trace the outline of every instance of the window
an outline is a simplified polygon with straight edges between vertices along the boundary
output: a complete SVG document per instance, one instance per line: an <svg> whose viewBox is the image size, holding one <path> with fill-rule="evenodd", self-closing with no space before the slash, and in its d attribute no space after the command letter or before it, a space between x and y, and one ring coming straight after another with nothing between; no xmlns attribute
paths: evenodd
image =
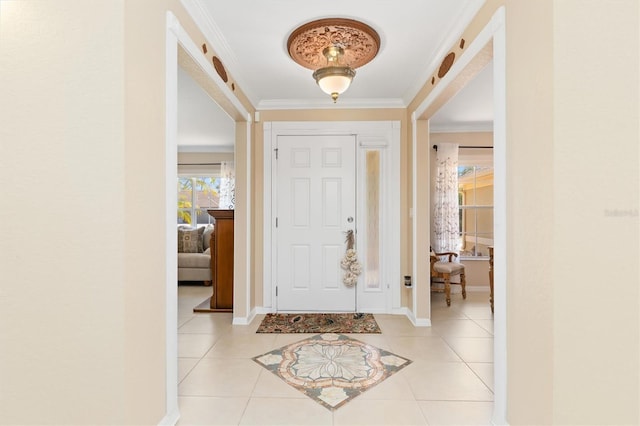
<svg viewBox="0 0 640 426"><path fill-rule="evenodd" d="M220 178L212 176L191 176L187 177L178 177L178 224L188 224L195 227L199 225L212 223L212 218L207 212L208 209L214 209L218 208L219 204Z"/></svg>
<svg viewBox="0 0 640 426"><path fill-rule="evenodd" d="M489 165L461 164L458 168L458 190L460 222L459 226L460 232L460 257L488 257L488 246L493 246L493 167Z"/></svg>

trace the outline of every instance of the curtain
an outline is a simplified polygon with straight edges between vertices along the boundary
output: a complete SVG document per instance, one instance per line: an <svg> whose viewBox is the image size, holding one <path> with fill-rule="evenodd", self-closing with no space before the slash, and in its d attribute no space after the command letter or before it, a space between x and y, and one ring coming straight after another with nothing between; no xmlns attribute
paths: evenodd
<svg viewBox="0 0 640 426"><path fill-rule="evenodd" d="M439 144L437 148L436 159L436 171L433 218L433 238L434 248L436 252L458 252L460 248L459 221L458 178L458 144Z"/></svg>
<svg viewBox="0 0 640 426"><path fill-rule="evenodd" d="M221 162L221 172L220 193L219 208L224 209L234 209L235 205L235 177L234 162Z"/></svg>

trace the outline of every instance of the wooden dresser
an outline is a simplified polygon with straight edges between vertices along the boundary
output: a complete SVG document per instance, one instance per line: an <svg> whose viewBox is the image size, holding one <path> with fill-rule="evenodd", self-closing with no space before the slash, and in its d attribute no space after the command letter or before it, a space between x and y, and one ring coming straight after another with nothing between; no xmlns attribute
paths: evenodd
<svg viewBox="0 0 640 426"><path fill-rule="evenodd" d="M215 219L211 250L212 284L213 292L210 302L210 310L218 312L233 312L233 285L234 263L234 210L208 210L208 213Z"/></svg>

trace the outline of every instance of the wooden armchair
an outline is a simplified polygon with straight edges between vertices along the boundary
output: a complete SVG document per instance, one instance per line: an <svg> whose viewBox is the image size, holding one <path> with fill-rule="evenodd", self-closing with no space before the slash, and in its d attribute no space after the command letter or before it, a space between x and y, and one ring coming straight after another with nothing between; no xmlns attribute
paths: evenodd
<svg viewBox="0 0 640 426"><path fill-rule="evenodd" d="M461 285L463 299L466 299L466 288L465 269L464 265L453 261L459 254L452 252L435 253L431 250L430 259L430 264L432 291L441 291L443 290L433 289L434 279L442 279L444 282L444 290L446 297L447 306L451 306L451 284L457 284ZM451 277L456 275L460 275L460 283L451 283ZM445 256L447 257L447 261L441 260Z"/></svg>

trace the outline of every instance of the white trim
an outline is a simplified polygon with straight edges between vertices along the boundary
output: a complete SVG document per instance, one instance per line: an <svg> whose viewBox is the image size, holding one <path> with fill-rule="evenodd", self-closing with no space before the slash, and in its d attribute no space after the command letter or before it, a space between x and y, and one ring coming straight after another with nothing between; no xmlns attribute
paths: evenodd
<svg viewBox="0 0 640 426"><path fill-rule="evenodd" d="M273 148L278 135L309 135L356 134L361 146L387 146L388 156L388 185L400 185L400 121L368 121L330 122L264 122L263 145L264 149L263 156L264 173L263 180L264 202L264 228L263 257L264 261L263 282L263 309L277 310L273 277L275 257L271 254L275 252L275 240L272 236L275 228L275 216L272 200L276 194L273 184L275 171L272 166L275 156ZM390 312L399 307L401 303L400 282L400 245L399 234L400 212L399 191L390 186L386 189L390 202L386 203L383 218L388 223L381 226L387 235L382 237L388 242L385 258L388 262L383 284L389 287L384 289L387 299L385 312ZM367 311L367 307L363 305L362 310Z"/></svg>
<svg viewBox="0 0 640 426"><path fill-rule="evenodd" d="M442 60L446 54L457 41L467 28L477 13L482 7L487 0L484 0L478 4L476 0L468 0L459 16L454 20L455 24L447 31L442 32L445 35L439 45L440 47L434 52L425 52L425 57L431 58L430 62L420 69L424 70L408 90L403 97L404 103L408 106L422 88L426 82L430 80L435 71L439 67Z"/></svg>
<svg viewBox="0 0 640 426"><path fill-rule="evenodd" d="M238 214L234 219L234 229L246 229L246 234L244 244L245 253L241 254L246 257L244 272L240 270L237 261L234 262L234 296L233 303L234 309L233 322L236 323L236 318L240 321L249 321L247 324L251 322L255 313L252 314L251 305L251 271L252 263L251 259L252 235L251 231L252 213L252 173L253 169L251 161L252 157L251 132L252 126L252 116L245 110L240 111L247 117L246 126L246 146L245 150L246 154L246 165L245 169L246 173L245 177L246 187L241 189L240 193L245 195L244 199L245 209L245 223L241 223L238 219ZM238 290L235 288L239 271L243 274L245 285L245 298L244 303L245 307L244 311L248 313L248 317L236 317L237 307L241 305L243 301L238 299ZM239 259L238 233L234 233L234 259ZM237 195L240 191L236 191L236 208L240 199ZM237 149L234 155L236 165L238 164ZM236 177L238 176L236 167Z"/></svg>
<svg viewBox="0 0 640 426"><path fill-rule="evenodd" d="M169 413L162 418L158 424L158 425L163 426L171 426L176 425L180 417L180 413L177 409Z"/></svg>
<svg viewBox="0 0 640 426"><path fill-rule="evenodd" d="M176 190L177 172L177 147L178 143L177 128L177 97L179 24L176 17L170 11L166 13L165 77L165 182L165 245L166 249L165 258L165 309L166 313L165 324L165 360L166 414L161 424L175 424L180 416L178 405L178 378L177 305L177 241L175 235L177 196Z"/></svg>
<svg viewBox="0 0 640 426"><path fill-rule="evenodd" d="M249 325L255 318L257 314L261 313L263 312L258 312L258 308L255 308L250 311L248 316L246 317L234 317L232 321L232 325Z"/></svg>
<svg viewBox="0 0 640 426"><path fill-rule="evenodd" d="M257 315L263 314L274 313L276 312L276 310L272 308L264 307L256 307L255 310Z"/></svg>
<svg viewBox="0 0 640 426"><path fill-rule="evenodd" d="M410 310L406 307L399 307L391 310L390 315L405 316L409 317L408 316L410 312Z"/></svg>
<svg viewBox="0 0 640 426"><path fill-rule="evenodd" d="M373 109L406 108L407 104L402 99L392 98L387 99L349 98L347 97L341 98L335 104L328 95L326 98L318 99L282 99L262 100L257 103L257 110L279 110L294 109L298 110L319 109L342 109L346 108L353 109Z"/></svg>
<svg viewBox="0 0 640 426"><path fill-rule="evenodd" d="M263 198L263 302L262 300L263 309L269 309L273 312L277 311L274 305L275 297L272 282L272 272L275 268L272 255L275 249L272 236L273 234L274 222L271 201L273 195L272 188L272 165L274 153L271 141L271 122L263 122L263 131Z"/></svg>
<svg viewBox="0 0 640 426"><path fill-rule="evenodd" d="M205 56L200 49L190 37L184 28L178 23L177 25L178 37L179 43L200 68L206 73L209 78L217 87L224 96L232 105L236 111L238 113L244 117L247 122L251 123L251 116L237 97L233 93L229 87L220 79L212 64Z"/></svg>
<svg viewBox="0 0 640 426"><path fill-rule="evenodd" d="M388 310L396 309L402 305L401 296L402 279L400 254L401 250L401 231L400 227L401 219L401 203L400 199L401 171L401 125L400 121L393 121L391 133L392 146L388 154L389 165L387 173L389 178L387 184L387 194L384 200L387 209L386 216L388 220L382 224L387 227L385 240L386 244L389 249L386 253L398 253L391 258L398 260L388 264L386 282L387 286L392 289L391 294L391 298L386 299L391 303L386 306ZM394 232L394 228L388 224L396 226L397 232ZM394 188L394 182L398 183Z"/></svg>
<svg viewBox="0 0 640 426"><path fill-rule="evenodd" d="M166 414L162 421L175 423L179 417L178 401L177 334L177 259L175 254L177 250L177 242L175 236L177 195L176 191L178 146L177 139L177 96L178 46L182 47L185 51L217 86L239 115L246 117L247 133L247 186L246 191L247 223L241 225L247 228L246 248L247 252L247 267L245 271L234 270L234 277L239 272L245 274L246 282L246 299L247 313L250 304L251 226L250 228L251 192L251 116L226 85L218 78L212 65L206 59L172 12L167 11L166 35L165 80L165 222L166 233L165 237L166 251L165 255L166 295L166 355ZM250 321L251 316L239 320Z"/></svg>
<svg viewBox="0 0 640 426"><path fill-rule="evenodd" d="M237 59L216 22L213 19L201 0L181 0L182 5L204 36L211 48L223 63L229 75L231 75L237 86L241 88L246 97L251 101L252 105L257 105L257 99L243 79ZM219 77L216 80L222 81Z"/></svg>
<svg viewBox="0 0 640 426"><path fill-rule="evenodd" d="M494 209L494 249L501 261L494 263L494 408L492 423L498 425L507 425L507 403L508 399L507 376L507 326L506 267L509 254L507 243L507 194L506 185L508 175L507 171L506 106L506 50L505 7L501 6L495 13L490 24L493 30L494 128L494 196Z"/></svg>
<svg viewBox="0 0 640 426"><path fill-rule="evenodd" d="M406 315L409 320L416 327L431 327L432 325L431 320L427 318L416 318L414 314L414 312L407 310L407 311Z"/></svg>
<svg viewBox="0 0 640 426"><path fill-rule="evenodd" d="M413 318L412 323L416 324L415 317L417 310L417 301L419 296L419 292L418 288L419 282L417 271L418 259L417 236L418 238L416 226L419 211L417 208L417 160L417 117L414 111L411 116L412 128L412 143L411 147L412 151L412 201L409 214L412 228L412 269L411 273L413 282L411 287L412 297L411 317ZM429 186L426 186L426 190L429 191ZM430 322L430 318L425 320Z"/></svg>
<svg viewBox="0 0 640 426"><path fill-rule="evenodd" d="M416 122L454 79L486 44L493 40L494 120L494 249L501 257L501 262L494 264L494 401L493 424L507 424L506 413L508 393L507 380L506 285L506 267L508 255L507 242L506 183L507 179L506 102L506 52L505 9L502 5L494 14L489 22L481 31L468 48L454 64L449 72L412 114L413 132L412 148L413 152L414 223L413 232L413 262L415 275L417 254L415 222L416 188L416 151L417 147ZM415 308L417 295L414 289L414 310ZM417 287L415 282L413 288Z"/></svg>
<svg viewBox="0 0 640 426"><path fill-rule="evenodd" d="M427 109L447 88L452 82L488 43L492 40L495 15L487 26L482 30L460 57L452 66L450 70L438 83L425 99L416 109L414 113L418 119L422 116Z"/></svg>

